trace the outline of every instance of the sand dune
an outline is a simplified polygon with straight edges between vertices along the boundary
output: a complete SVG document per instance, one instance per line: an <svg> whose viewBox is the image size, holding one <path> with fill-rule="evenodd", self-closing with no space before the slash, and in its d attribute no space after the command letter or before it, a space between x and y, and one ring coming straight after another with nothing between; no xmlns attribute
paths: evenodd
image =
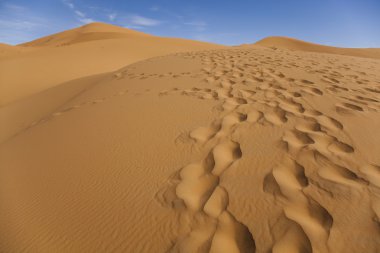
<svg viewBox="0 0 380 253"><path fill-rule="evenodd" d="M10 45L4 43L0 43L0 52L4 53L5 52L12 50L13 50L14 47Z"/></svg>
<svg viewBox="0 0 380 253"><path fill-rule="evenodd" d="M292 50L313 52L334 54L352 56L359 57L380 59L380 49L376 48L343 48L327 46L317 44L303 41L291 38L283 37L277 37L268 37L261 40L254 44L257 45L267 47L285 49Z"/></svg>
<svg viewBox="0 0 380 253"><path fill-rule="evenodd" d="M2 43L0 43L0 59L6 59L11 57L25 52L29 52L35 50L32 48L27 48L20 46L14 46Z"/></svg>
<svg viewBox="0 0 380 253"><path fill-rule="evenodd" d="M76 57L83 50L94 50L101 45L115 48L115 55L110 56L109 61L120 59L116 54L128 42L145 49L154 44L165 48L154 53L167 54L138 61L114 71L75 79L50 88L11 103L0 108L0 136L0 252L211 252L215 253L252 252L265 253L304 252L379 252L380 182L380 60L343 55L294 51L256 46L250 47L218 48L214 45L135 34L133 38L96 40L81 42L76 31L69 40L64 36L48 42L42 40L30 50L42 50L58 64L60 57ZM191 47L190 52L173 52L173 44L178 51ZM133 59L151 56L144 51ZM63 40L71 46L54 47ZM199 51L203 47L213 49Z"/></svg>
<svg viewBox="0 0 380 253"><path fill-rule="evenodd" d="M41 38L35 40L30 42L20 44L19 46L33 47L50 46L56 47L59 46L65 46L78 43L96 40L114 39L123 38L129 38L145 36L151 36L147 34L129 29L98 22L95 22L70 30L62 32Z"/></svg>
<svg viewBox="0 0 380 253"><path fill-rule="evenodd" d="M14 47L7 46L7 51L18 51L18 54L6 55L0 54L0 106L65 82L75 79L96 74L110 72L136 61L165 54L184 51L191 51L221 48L222 46L206 43L181 39L156 37L124 28L100 23L93 23L82 27L56 34Z"/></svg>

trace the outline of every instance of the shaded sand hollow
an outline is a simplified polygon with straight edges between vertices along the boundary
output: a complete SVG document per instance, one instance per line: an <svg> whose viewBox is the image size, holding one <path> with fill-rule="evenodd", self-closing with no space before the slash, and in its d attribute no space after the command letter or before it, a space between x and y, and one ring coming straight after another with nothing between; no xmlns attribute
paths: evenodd
<svg viewBox="0 0 380 253"><path fill-rule="evenodd" d="M114 71L109 70L91 75L83 74L75 80L59 85L40 87L30 91L30 96L23 96L16 92L18 99L0 108L1 129L0 134L0 252L210 252L214 253L255 252L267 253L306 252L380 252L380 60L320 52L310 52L276 47L248 46L230 48L207 44L208 49L199 51L201 43L194 42L196 46L186 52L170 52L133 63ZM45 39L10 50L6 44L1 47L11 60L12 55L35 54L38 50L78 50L77 46L87 43L107 43L114 40L94 40L94 34L73 45L65 45L56 49L55 42L68 43L77 39L73 34L48 45ZM46 53L48 57L62 57Z"/></svg>

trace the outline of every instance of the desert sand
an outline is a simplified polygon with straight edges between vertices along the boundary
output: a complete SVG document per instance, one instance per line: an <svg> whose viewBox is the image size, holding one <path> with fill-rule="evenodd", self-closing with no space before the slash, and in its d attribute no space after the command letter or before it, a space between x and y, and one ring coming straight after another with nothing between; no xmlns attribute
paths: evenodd
<svg viewBox="0 0 380 253"><path fill-rule="evenodd" d="M100 24L93 24L17 46L1 45L0 68L2 75L0 118L0 252L210 252L214 253L255 252L266 253L303 252L380 252L380 60L366 49L343 49L320 46L285 38L270 38L257 44L229 47L180 39L162 38Z"/></svg>

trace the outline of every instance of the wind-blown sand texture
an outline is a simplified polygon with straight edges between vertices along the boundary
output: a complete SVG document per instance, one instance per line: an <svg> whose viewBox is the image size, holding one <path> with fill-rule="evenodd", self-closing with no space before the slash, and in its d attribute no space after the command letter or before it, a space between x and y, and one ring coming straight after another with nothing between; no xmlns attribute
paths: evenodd
<svg viewBox="0 0 380 253"><path fill-rule="evenodd" d="M0 162L0 252L6 252L243 252L288 252L380 252L380 60L375 59L256 46L175 53L135 62L116 71L77 79L16 101L0 108L1 129Z"/></svg>

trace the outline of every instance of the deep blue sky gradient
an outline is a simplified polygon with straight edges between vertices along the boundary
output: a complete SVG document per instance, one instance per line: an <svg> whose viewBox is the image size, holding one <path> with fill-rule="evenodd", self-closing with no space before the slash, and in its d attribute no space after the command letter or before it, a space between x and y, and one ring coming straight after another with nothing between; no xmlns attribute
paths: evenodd
<svg viewBox="0 0 380 253"><path fill-rule="evenodd" d="M76 27L92 21L96 21L110 23L156 35L170 37L179 37L232 45L247 43L252 43L262 38L275 35L292 37L317 43L345 47L380 47L380 0L249 0L224 1L220 0L161 0L157 1L147 0L53 0L0 0L0 42L14 44L25 42L53 33Z"/></svg>

